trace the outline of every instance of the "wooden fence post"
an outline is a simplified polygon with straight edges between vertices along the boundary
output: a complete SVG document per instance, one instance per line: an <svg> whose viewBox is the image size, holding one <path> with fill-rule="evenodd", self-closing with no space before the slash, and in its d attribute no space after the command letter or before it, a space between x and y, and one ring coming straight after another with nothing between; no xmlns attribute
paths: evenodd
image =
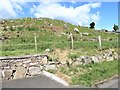
<svg viewBox="0 0 120 90"><path fill-rule="evenodd" d="M82 40L82 33L80 33L80 40Z"/></svg>
<svg viewBox="0 0 120 90"><path fill-rule="evenodd" d="M74 48L73 37L72 33L70 35L71 39L72 51Z"/></svg>
<svg viewBox="0 0 120 90"><path fill-rule="evenodd" d="M35 49L37 52L37 40L35 35L34 39L35 41Z"/></svg>
<svg viewBox="0 0 120 90"><path fill-rule="evenodd" d="M99 46L100 50L102 50L101 40L101 36L98 36Z"/></svg>

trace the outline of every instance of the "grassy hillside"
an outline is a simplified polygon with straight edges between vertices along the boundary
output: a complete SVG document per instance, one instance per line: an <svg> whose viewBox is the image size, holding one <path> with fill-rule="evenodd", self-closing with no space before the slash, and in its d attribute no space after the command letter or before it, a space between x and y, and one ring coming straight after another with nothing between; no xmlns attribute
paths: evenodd
<svg viewBox="0 0 120 90"><path fill-rule="evenodd" d="M0 24L0 29L1 33L0 38L2 47L1 51L0 49L1 56L17 56L31 54L48 54L50 58L48 59L53 60L57 60L64 63L65 62L73 58L75 58L81 55L88 55L102 54L99 47L98 36L101 36L102 40L102 51L106 50L107 49L115 49L117 50L118 45L117 41L118 35L112 32L105 32L97 30L87 28L87 27L80 26L76 26L66 22L60 20L56 20L45 18L34 19L28 18L24 18L22 19L18 19L1 21ZM48 71L52 73L53 73L64 79L69 83L72 85L78 85L89 86L89 87L93 86L100 81L107 79L118 74L118 66L117 68L118 62L119 61L115 60L114 61L95 63L96 64L83 65L73 66L69 67L67 66L59 68L57 71L53 70ZM74 38L74 49L71 48L71 41L69 37L68 33L72 33ZM35 37L36 35L37 45L37 51L35 48ZM74 32L74 28L78 28L79 29L79 33ZM84 34L82 35L82 37L80 33Z"/></svg>
<svg viewBox="0 0 120 90"><path fill-rule="evenodd" d="M4 36L10 38L2 40L2 48L1 53L2 51L2 56L24 55L29 54L46 53L45 51L46 49L50 49L50 53L54 52L56 49L65 50L69 52L70 53L75 53L78 55L88 55L92 54L99 53L99 46L98 41L92 41L93 39L97 39L99 35L100 36L102 37L102 46L103 50L106 49L113 48L117 48L117 34L108 32L104 32L96 30L90 30L89 28L80 26L76 26L66 22L60 20L56 20L45 18L36 19L28 18L22 18L24 19L5 20L5 22L1 22L0 26L5 28L0 30L2 31L2 35L1 33L2 38ZM71 51L71 42L68 38L68 35L65 34L70 33L68 32L73 33L74 37L74 50ZM80 33L89 33L89 35L88 36L84 35L83 34L82 39L78 33L74 32L74 28L76 27L79 29ZM35 43L34 36L38 37L37 38L37 44L38 48L36 52L35 47L34 41Z"/></svg>

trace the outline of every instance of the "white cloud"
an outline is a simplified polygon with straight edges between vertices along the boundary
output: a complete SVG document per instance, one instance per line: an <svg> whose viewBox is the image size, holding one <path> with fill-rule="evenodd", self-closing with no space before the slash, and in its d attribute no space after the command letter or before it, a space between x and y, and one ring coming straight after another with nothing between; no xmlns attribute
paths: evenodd
<svg viewBox="0 0 120 90"><path fill-rule="evenodd" d="M75 8L74 9L71 5L71 7L67 7L63 6L56 2L51 2L47 3L41 3L37 6L33 6L35 7L31 8L31 10L34 14L34 16L38 18L39 17L44 17L56 19L60 19L64 20L73 24L80 25L89 25L87 24L91 21L93 21L97 23L99 20L100 19L99 12L93 13L91 11L92 8L97 8L101 6L101 3L93 3L85 4L81 6L79 6Z"/></svg>
<svg viewBox="0 0 120 90"><path fill-rule="evenodd" d="M0 18L6 18L15 17L17 15L16 12L15 12L13 7L10 1L8 0L1 0L0 4L1 2L0 7Z"/></svg>
<svg viewBox="0 0 120 90"><path fill-rule="evenodd" d="M19 3L21 2L17 3L19 2L12 2L9 0L1 0L0 4L1 2L0 7L0 19L13 18L17 18L19 13L22 13L23 7L20 5L24 2Z"/></svg>
<svg viewBox="0 0 120 90"><path fill-rule="evenodd" d="M97 8L101 6L101 3L91 3L82 5L75 8L73 6L69 7L63 6L56 2L51 2L48 0L45 2L46 1L39 2L39 5L33 5L33 7L30 7L29 5L29 9L31 13L30 14L35 16L36 17L45 17L49 18L58 19L64 20L73 24L80 25L87 25L92 21L96 22L97 23L100 19L99 12L94 13L90 12L93 11L90 9L94 9ZM23 8L28 7L27 4L26 0L21 0L21 2L12 2L9 0L3 0L1 1L0 10L0 18L15 18L19 17L19 14L23 14ZM73 4L75 4L74 0L73 0Z"/></svg>

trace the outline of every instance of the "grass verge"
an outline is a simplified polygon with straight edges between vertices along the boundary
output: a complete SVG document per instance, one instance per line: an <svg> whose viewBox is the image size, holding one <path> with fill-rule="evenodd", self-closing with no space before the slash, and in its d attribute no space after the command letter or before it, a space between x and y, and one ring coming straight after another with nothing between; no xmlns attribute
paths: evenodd
<svg viewBox="0 0 120 90"><path fill-rule="evenodd" d="M108 79L116 75L118 75L118 67L119 69L118 64L118 60L113 60L115 61L103 62L92 64L87 65L83 66L82 65L75 67L66 68L66 67L61 68L60 71L61 72L69 76L71 76L71 83L69 84L74 85L81 85L85 86L90 87L94 86L95 84L105 79Z"/></svg>

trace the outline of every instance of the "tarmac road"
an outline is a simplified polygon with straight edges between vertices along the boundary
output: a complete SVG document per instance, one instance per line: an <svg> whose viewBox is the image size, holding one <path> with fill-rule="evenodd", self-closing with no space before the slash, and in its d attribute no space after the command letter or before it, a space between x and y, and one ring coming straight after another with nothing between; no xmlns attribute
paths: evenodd
<svg viewBox="0 0 120 90"><path fill-rule="evenodd" d="M2 88L62 88L66 87L61 84L43 75L40 75L40 76L25 78L23 78L18 80L6 81L2 82Z"/></svg>
<svg viewBox="0 0 120 90"><path fill-rule="evenodd" d="M118 80L120 79L116 78L113 78L115 79L112 79L104 83L97 85L98 88L118 88L118 83L119 85Z"/></svg>
<svg viewBox="0 0 120 90"><path fill-rule="evenodd" d="M61 84L43 75L38 76L34 77L20 79L18 80L6 81L2 82L2 88L88 88L86 87L77 86L73 87L75 86L70 86L68 87ZM104 83L97 85L97 88L118 88L118 78L114 78L114 79L108 81Z"/></svg>

